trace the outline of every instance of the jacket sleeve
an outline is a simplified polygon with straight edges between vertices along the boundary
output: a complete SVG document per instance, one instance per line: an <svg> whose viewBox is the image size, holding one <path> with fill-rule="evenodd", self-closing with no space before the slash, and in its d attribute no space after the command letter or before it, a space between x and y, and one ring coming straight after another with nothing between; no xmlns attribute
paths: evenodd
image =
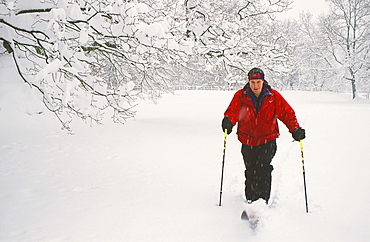
<svg viewBox="0 0 370 242"><path fill-rule="evenodd" d="M241 108L241 100L243 89L242 89L237 92L236 92L227 109L224 114L224 116L229 118L233 125L235 125L239 120L239 116Z"/></svg>
<svg viewBox="0 0 370 242"><path fill-rule="evenodd" d="M292 133L294 129L298 128L300 127L294 111L293 109L288 103L282 96L279 92L275 91L274 93L276 97L276 114L278 119L284 123L289 130L290 133Z"/></svg>

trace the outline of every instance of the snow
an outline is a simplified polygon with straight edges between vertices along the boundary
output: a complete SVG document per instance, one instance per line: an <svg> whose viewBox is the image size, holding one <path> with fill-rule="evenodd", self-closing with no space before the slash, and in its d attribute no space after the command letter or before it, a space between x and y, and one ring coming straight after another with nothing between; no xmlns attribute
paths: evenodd
<svg viewBox="0 0 370 242"><path fill-rule="evenodd" d="M258 231L254 234L240 217L243 207L243 163L235 131L227 137L227 143L222 206L217 206L219 197L223 141L223 136L220 125L223 114L234 93L217 91L181 91L163 97L157 104L141 101L137 108L137 117L124 125L114 124L108 120L103 126L85 124L76 120L71 123L76 135L70 135L61 130L57 119L38 104L40 97L16 75L13 65L1 58L0 63L0 200L0 241L367 241L370 237L368 226L370 222L369 195L370 184L368 150L370 102L365 99L353 101L350 94L317 92L282 91L283 95L294 108L301 124L306 129L307 137L303 142L310 213L306 214L305 209L300 151L298 142L293 142L286 128L280 123L281 136L278 140L278 150L274 160L272 202ZM26 112L32 106L34 111Z"/></svg>

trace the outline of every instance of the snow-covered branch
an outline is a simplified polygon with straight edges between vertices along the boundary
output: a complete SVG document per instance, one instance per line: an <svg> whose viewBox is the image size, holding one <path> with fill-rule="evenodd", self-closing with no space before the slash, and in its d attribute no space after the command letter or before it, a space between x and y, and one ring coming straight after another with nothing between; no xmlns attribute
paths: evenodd
<svg viewBox="0 0 370 242"><path fill-rule="evenodd" d="M23 80L42 94L45 106L56 115L66 129L70 129L69 124L75 115L83 119L90 119L101 124L104 112L111 109L113 121L121 123L135 115L133 109L137 95L148 95L152 98L158 97L161 92L170 90L167 79L166 72L176 60L186 57L185 51L180 42L176 37L166 34L166 21L155 17L154 10L144 3L120 2L91 1L85 0L79 4L65 2L53 5L34 2L38 8L22 9L22 4L12 4L0 3L2 17L0 21L1 41L8 52L12 53L19 73Z"/></svg>

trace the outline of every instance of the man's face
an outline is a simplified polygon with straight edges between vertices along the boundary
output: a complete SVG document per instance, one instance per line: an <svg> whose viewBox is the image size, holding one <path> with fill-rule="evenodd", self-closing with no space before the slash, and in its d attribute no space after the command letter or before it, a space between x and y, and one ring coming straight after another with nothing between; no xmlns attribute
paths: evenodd
<svg viewBox="0 0 370 242"><path fill-rule="evenodd" d="M264 81L261 79L253 79L249 81L250 87L254 94L258 97L260 94L262 90L263 84Z"/></svg>

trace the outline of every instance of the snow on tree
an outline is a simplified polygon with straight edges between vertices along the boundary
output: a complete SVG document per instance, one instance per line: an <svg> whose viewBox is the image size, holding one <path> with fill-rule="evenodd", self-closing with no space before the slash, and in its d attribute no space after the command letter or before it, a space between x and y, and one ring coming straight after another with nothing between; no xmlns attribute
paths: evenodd
<svg viewBox="0 0 370 242"><path fill-rule="evenodd" d="M245 83L246 73L253 67L258 66L265 69L269 73L274 74L283 72L289 64L289 60L287 48L288 41L284 35L276 28L275 24L272 20L274 14L286 10L291 2L286 0L268 1L250 1L244 2L232 0L222 1L223 2L213 0L205 1L189 0L185 2L187 10L187 30L188 38L196 41L195 52L204 57L198 65L202 68L204 67L207 72L216 76L222 74L219 78L229 80L228 76L232 75L235 81Z"/></svg>
<svg viewBox="0 0 370 242"><path fill-rule="evenodd" d="M331 11L329 15L322 19L321 23L321 27L327 43L328 49L334 61L339 64L344 69L343 74L343 79L350 81L352 89L352 97L356 99L357 93L357 85L365 82L368 83L368 73L369 68L370 46L370 0L330 0L331 6Z"/></svg>
<svg viewBox="0 0 370 242"><path fill-rule="evenodd" d="M229 75L234 75L236 81L245 79L245 72L255 66L259 66L271 72L280 72L289 62L286 39L276 29L271 20L273 14L284 10L291 2L287 0L242 2L231 0L221 2L213 0L204 1L188 0L181 2L173 0L154 1L90 0L63 1L59 0L45 0L15 1L3 0L0 4L0 38L5 49L12 54L20 75L29 86L38 90L42 95L45 106L56 115L66 129L70 129L70 123L74 116L101 123L105 111L113 110L113 121L122 122L136 114L132 108L136 97L146 95L154 99L162 92L170 89L172 84L178 84L190 75L193 83L208 83L220 85ZM203 73L210 78L194 78L194 71Z"/></svg>
<svg viewBox="0 0 370 242"><path fill-rule="evenodd" d="M115 122L123 122L136 114L133 109L135 98L139 95L146 95L152 98L158 97L161 92L170 89L168 80L172 73L171 67L175 66L177 62L187 60L188 43L183 43L182 39L169 33L167 17L157 12L162 9L155 9L156 5L150 6L144 3L120 1L92 0L70 1L12 1L2 0L0 4L0 38L5 49L12 55L19 74L26 83L32 88L36 88L42 95L45 106L58 117L65 129L70 130L70 123L75 116L101 123L104 113L108 110L112 110L112 117Z"/></svg>
<svg viewBox="0 0 370 242"><path fill-rule="evenodd" d="M202 1L196 0L144 0L140 1L108 0L34 0L24 1L2 0L0 4L0 39L7 52L12 54L19 74L28 85L41 93L45 106L56 115L65 129L70 130L70 122L76 117L101 123L105 113L112 113L113 121L122 123L135 115L134 107L136 97L149 97L155 100L163 92L171 90L173 86L207 86L211 88L227 84L232 85L245 82L246 72L253 67L258 66L265 69L270 78L275 80L277 85L282 85L279 77L291 71L290 38L289 31L283 31L274 21L274 14L284 11L292 1L286 0L260 0L244 2L231 0L221 2L213 0Z"/></svg>
<svg viewBox="0 0 370 242"><path fill-rule="evenodd" d="M320 31L320 26L314 21L312 13L302 12L298 20L289 20L284 23L285 29L290 29L292 34L291 38L292 42L290 45L293 49L291 53L294 69L286 78L285 85L291 89L321 91L325 90L340 91L344 91L340 76L338 76L337 71L338 67L327 51L327 44Z"/></svg>

